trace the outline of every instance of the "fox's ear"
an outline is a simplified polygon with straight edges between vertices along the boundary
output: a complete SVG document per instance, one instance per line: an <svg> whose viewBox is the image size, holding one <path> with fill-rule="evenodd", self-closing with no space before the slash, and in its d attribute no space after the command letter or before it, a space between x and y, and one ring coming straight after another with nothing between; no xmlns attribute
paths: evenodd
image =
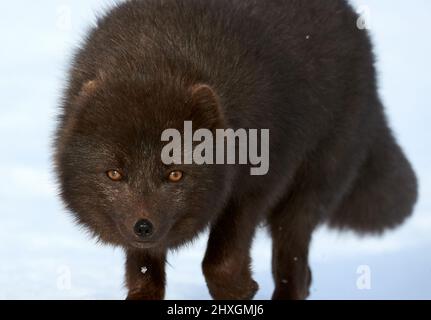
<svg viewBox="0 0 431 320"><path fill-rule="evenodd" d="M190 90L191 120L193 123L194 128L204 128L213 129L223 126L223 115L218 95L215 92L211 87L205 84L196 84L191 87Z"/></svg>
<svg viewBox="0 0 431 320"><path fill-rule="evenodd" d="M86 81L82 86L79 95L82 96L86 96L90 95L96 91L99 84L98 80L88 80L90 81Z"/></svg>
<svg viewBox="0 0 431 320"><path fill-rule="evenodd" d="M97 80L90 80L85 83L84 84L82 88L83 91L92 91L96 89L97 87Z"/></svg>
<svg viewBox="0 0 431 320"><path fill-rule="evenodd" d="M71 107L69 111L70 116L68 116L65 122L64 127L64 132L68 133L72 131L76 126L78 119L80 119L85 110L84 106L90 98L98 89L100 84L99 80L88 80L83 83L80 88L78 92L74 98L71 103Z"/></svg>
<svg viewBox="0 0 431 320"><path fill-rule="evenodd" d="M94 78L87 80L82 84L79 92L79 96L83 97L87 97L93 94L102 87L102 85L106 82L107 78L106 74L103 70L99 70Z"/></svg>

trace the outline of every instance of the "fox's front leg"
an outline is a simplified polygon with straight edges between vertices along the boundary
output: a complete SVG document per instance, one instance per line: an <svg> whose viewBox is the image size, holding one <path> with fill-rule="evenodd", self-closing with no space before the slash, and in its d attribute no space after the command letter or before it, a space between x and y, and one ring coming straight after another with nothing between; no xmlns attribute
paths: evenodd
<svg viewBox="0 0 431 320"><path fill-rule="evenodd" d="M250 251L255 230L257 223L251 214L245 210L230 206L227 211L218 220L211 230L206 253L203 263L203 271L211 296L215 299L234 299L245 300L252 299L258 290L258 284L252 279Z"/></svg>
<svg viewBox="0 0 431 320"><path fill-rule="evenodd" d="M127 257L126 264L126 283L128 291L127 300L160 300L164 299L166 282L165 267L166 252L149 252L145 250L127 250L126 253Z"/></svg>

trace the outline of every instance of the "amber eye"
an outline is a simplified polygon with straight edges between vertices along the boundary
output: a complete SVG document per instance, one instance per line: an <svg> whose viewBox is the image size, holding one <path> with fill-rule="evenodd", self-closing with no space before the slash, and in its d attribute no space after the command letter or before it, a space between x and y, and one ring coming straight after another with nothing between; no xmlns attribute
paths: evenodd
<svg viewBox="0 0 431 320"><path fill-rule="evenodd" d="M122 180L123 177L121 173L119 172L121 171L115 170L110 170L106 173L108 177L108 178L112 180L113 181L118 181Z"/></svg>
<svg viewBox="0 0 431 320"><path fill-rule="evenodd" d="M172 182L178 182L182 179L183 175L183 172L177 170L175 171L170 172L169 176L169 180Z"/></svg>

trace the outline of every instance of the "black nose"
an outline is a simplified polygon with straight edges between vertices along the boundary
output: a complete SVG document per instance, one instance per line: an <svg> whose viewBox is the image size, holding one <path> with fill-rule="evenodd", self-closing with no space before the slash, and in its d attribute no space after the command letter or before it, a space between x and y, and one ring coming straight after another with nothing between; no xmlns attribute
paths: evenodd
<svg viewBox="0 0 431 320"><path fill-rule="evenodd" d="M135 234L141 238L147 238L151 236L153 232L153 227L152 223L148 220L147 219L143 219L141 220L140 220L135 224L134 229Z"/></svg>

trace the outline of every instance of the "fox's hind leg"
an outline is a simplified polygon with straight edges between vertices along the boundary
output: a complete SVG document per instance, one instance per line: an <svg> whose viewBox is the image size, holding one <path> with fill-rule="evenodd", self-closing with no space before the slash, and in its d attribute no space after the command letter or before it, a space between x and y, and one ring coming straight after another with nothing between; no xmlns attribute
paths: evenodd
<svg viewBox="0 0 431 320"><path fill-rule="evenodd" d="M352 229L360 233L380 233L387 229L395 227L402 223L411 213L417 197L417 183L415 175L408 161L388 130L381 132L370 151L368 158L362 166L350 192L346 195L338 208L329 219L329 226L341 229Z"/></svg>
<svg viewBox="0 0 431 320"><path fill-rule="evenodd" d="M308 297L312 278L308 260L309 247L312 234L318 223L316 215L312 214L312 208L308 206L305 202L298 202L292 201L282 202L274 212L269 219L269 224L273 242L272 265L273 276L275 284L275 289L272 299L279 300L302 300Z"/></svg>

